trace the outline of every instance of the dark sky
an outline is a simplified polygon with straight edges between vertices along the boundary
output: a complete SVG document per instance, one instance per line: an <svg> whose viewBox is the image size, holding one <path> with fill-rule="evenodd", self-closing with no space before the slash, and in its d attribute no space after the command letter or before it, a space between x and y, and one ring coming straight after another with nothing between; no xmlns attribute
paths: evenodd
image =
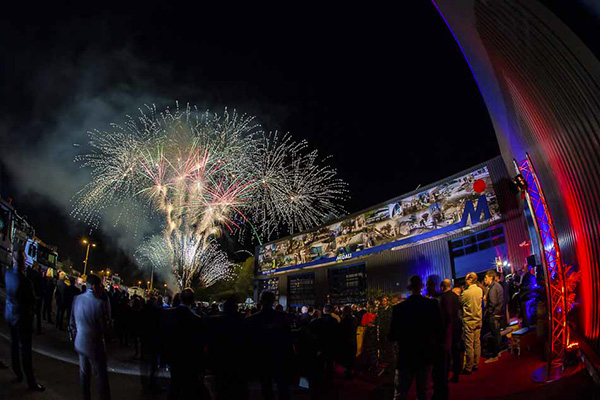
<svg viewBox="0 0 600 400"><path fill-rule="evenodd" d="M332 155L330 162L348 184L351 196L345 208L352 213L460 171L499 154L490 119L469 68L441 17L429 1L408 1L395 11L379 8L349 7L278 9L210 9L198 2L193 5L128 6L125 1L118 10L85 11L55 8L15 17L0 27L3 52L0 133L2 137L2 159L10 180L3 190L14 202L21 214L26 214L42 240L58 245L62 258L69 256L78 264L84 253L77 240L86 235L86 228L69 218L69 199L80 185L81 172L73 168L74 143L86 144L86 130L108 127L109 122L119 122L145 104L173 105L175 100L222 112L224 106L256 116L266 129L289 132L297 139L305 139L324 156ZM89 265L109 264L117 270L128 261L119 236L94 233L102 248L95 251Z"/></svg>

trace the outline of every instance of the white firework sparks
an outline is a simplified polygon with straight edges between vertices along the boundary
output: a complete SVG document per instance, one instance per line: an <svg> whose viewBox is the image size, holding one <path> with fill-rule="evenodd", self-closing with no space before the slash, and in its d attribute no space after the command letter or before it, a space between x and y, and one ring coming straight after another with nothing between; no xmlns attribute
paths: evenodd
<svg viewBox="0 0 600 400"><path fill-rule="evenodd" d="M135 256L140 265L149 265L158 270L172 270L178 284L180 288L190 287L194 284L204 288L209 287L220 280L230 278L233 271L234 265L228 258L226 253L220 249L217 243L211 240L208 244L195 242L192 237L190 241L183 239L174 246L166 241L164 236L154 236L142 244L137 250Z"/></svg>
<svg viewBox="0 0 600 400"><path fill-rule="evenodd" d="M339 205L345 198L347 193L346 184L336 177L336 171L328 166L319 164L317 151L307 152L307 141L294 142L289 134L281 136L276 133L263 138L257 148L259 157L256 166L258 186L254 192L256 199L251 205L253 217L259 231L268 237L277 232L282 224L291 232L304 231L321 223L328 217L339 214L341 210Z"/></svg>
<svg viewBox="0 0 600 400"><path fill-rule="evenodd" d="M339 204L346 195L346 185L336 175L336 170L320 164L316 151L308 152L306 141L296 142L288 135L266 134L253 122L254 118L225 111L222 116L187 107L183 110L157 112L155 107L149 107L136 118L129 117L124 126L113 124L110 132L90 131L91 152L76 158L85 167L91 169L92 179L75 197L72 215L96 227L108 208L117 208L125 218L133 216L132 207L142 207L150 218L160 218L163 228L161 250L147 242L141 247L154 254L145 259L152 264L165 259L182 285L197 279L203 285L209 285L228 274L204 268L202 263L210 259L225 270L228 265L214 240L224 228L234 233L250 226L258 238L271 236L283 226L290 232L307 229L320 223L327 217L343 211ZM162 256L153 261L156 254Z"/></svg>

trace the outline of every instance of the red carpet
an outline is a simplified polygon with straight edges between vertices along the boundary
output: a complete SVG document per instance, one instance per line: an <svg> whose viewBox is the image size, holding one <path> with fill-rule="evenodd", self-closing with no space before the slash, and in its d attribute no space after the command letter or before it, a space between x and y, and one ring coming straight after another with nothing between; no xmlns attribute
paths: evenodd
<svg viewBox="0 0 600 400"><path fill-rule="evenodd" d="M479 370L470 375L461 375L459 384L451 384L450 399L455 400L494 398L503 398L520 392L532 390L541 385L531 382L531 374L539 367L544 365L537 356L530 353L524 353L520 356L514 355L506 352L502 354L497 362L488 364L483 363L485 359L481 359L479 366Z"/></svg>
<svg viewBox="0 0 600 400"><path fill-rule="evenodd" d="M600 400L598 390L585 369L580 366L575 373L557 381L546 384L536 384L531 379L532 373L538 368L546 364L535 354L527 351L518 356L504 352L496 363L484 364L485 359L481 359L478 371L470 375L461 375L459 384L450 383L450 400L496 400L500 399L519 400L566 400L570 399L585 400ZM391 400L393 390L391 374L387 374L376 380L363 375L351 385L338 380L337 393L343 395L338 398L353 399ZM416 399L414 383L408 399Z"/></svg>
<svg viewBox="0 0 600 400"><path fill-rule="evenodd" d="M496 363L484 364L485 358L480 361L479 370L470 375L461 375L459 384L450 384L450 400L484 399L488 400L497 399L525 400L552 399L597 399L597 390L587 372L580 367L570 375L558 381L545 384L534 383L531 379L532 373L538 368L546 364L540 361L538 356L529 352L525 352L520 356L515 355L504 352Z"/></svg>

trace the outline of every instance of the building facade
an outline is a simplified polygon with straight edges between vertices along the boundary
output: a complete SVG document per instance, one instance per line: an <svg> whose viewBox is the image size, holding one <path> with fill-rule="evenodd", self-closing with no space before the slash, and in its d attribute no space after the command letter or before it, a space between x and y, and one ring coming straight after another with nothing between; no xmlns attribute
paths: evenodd
<svg viewBox="0 0 600 400"><path fill-rule="evenodd" d="M418 274L425 279L431 276L437 282L446 278L460 280L470 271L481 272L500 267L509 273L522 268L532 250L522 205L517 199L512 180L501 158L499 157L415 191L309 231L270 242L257 248L255 258L257 262L257 294L264 290L273 290L278 296L280 304L291 307L307 306L320 306L325 303L340 304L364 303L371 293L399 294L406 291L406 282L411 275Z"/></svg>

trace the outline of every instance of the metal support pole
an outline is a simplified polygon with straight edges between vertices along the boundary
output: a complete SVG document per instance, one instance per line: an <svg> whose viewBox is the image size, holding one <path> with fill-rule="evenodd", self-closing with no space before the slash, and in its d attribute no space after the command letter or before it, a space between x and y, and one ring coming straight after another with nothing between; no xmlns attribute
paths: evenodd
<svg viewBox="0 0 600 400"><path fill-rule="evenodd" d="M87 244L87 245L85 261L84 262L84 275L86 275L87 271L88 260L90 245L90 243Z"/></svg>

